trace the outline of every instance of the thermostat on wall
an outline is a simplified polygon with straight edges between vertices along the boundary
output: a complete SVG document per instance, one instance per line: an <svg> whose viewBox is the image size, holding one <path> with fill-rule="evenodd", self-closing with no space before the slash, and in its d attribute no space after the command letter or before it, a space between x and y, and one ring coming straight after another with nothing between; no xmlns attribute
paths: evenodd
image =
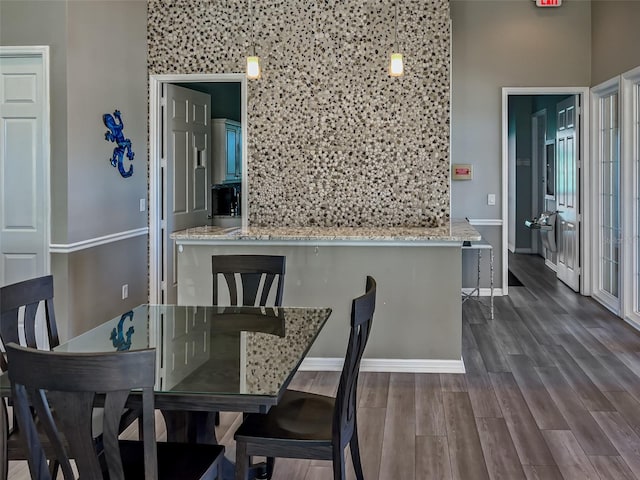
<svg viewBox="0 0 640 480"><path fill-rule="evenodd" d="M472 164L452 164L452 180L472 180Z"/></svg>

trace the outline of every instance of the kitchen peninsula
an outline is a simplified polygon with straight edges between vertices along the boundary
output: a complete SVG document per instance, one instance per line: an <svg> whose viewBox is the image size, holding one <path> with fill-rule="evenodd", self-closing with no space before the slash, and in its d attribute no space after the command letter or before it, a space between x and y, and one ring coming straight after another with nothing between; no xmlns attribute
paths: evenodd
<svg viewBox="0 0 640 480"><path fill-rule="evenodd" d="M366 275L372 275L378 282L378 294L373 328L362 366L363 370L396 371L464 372L461 356L462 320L461 305L461 246L463 241L480 241L480 234L464 220L452 220L448 226L429 228L369 227L268 227L226 228L211 226L198 227L176 232L171 235L178 247L178 303L184 305L209 305L212 298L211 254L266 254L287 256L283 304L288 306L331 307L333 312L302 367L324 370L338 369L344 356L348 336L351 300L363 292Z"/></svg>

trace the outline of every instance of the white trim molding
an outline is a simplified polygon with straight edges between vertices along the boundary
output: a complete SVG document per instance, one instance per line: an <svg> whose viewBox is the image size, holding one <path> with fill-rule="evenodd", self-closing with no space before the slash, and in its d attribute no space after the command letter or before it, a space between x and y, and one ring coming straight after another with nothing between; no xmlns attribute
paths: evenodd
<svg viewBox="0 0 640 480"><path fill-rule="evenodd" d="M362 358L360 371L369 372L420 373L466 373L463 359L457 360L421 359L394 359ZM344 358L307 357L303 361L299 369L301 371L341 371L343 366Z"/></svg>
<svg viewBox="0 0 640 480"><path fill-rule="evenodd" d="M162 160L161 156L162 148L162 123L161 112L162 88L164 84L200 82L210 83L223 82L233 82L240 83L241 90L242 160L242 171L247 173L248 151L247 129L248 124L247 115L247 101L248 95L246 73L224 73L202 74L149 74L149 228L149 297L150 303L161 303L162 282L162 251L161 247L162 227L161 171L162 167ZM248 193L248 175L242 175L242 226L247 228L249 214Z"/></svg>
<svg viewBox="0 0 640 480"><path fill-rule="evenodd" d="M44 182L45 188L44 195L46 199L46 213L45 217L46 221L44 236L42 245L46 251L46 246L50 244L51 240L51 130L51 100L50 77L50 47L47 45L37 45L7 46L1 45L0 50L0 56L34 56L41 57L42 61L43 73L42 82L43 92L42 145L42 151L44 167ZM45 253L45 265L43 274L51 273L51 257Z"/></svg>
<svg viewBox="0 0 640 480"><path fill-rule="evenodd" d="M623 296L621 304L623 317L637 329L640 324L640 301L639 297L640 285L638 273L640 246L639 238L640 232L640 224L638 220L640 213L640 146L640 66L621 74L621 95L620 99L621 111L621 172L623 179L620 186L625 190L620 198L623 206L623 260L622 265L623 269L622 290Z"/></svg>
<svg viewBox="0 0 640 480"><path fill-rule="evenodd" d="M85 240L68 244L50 244L49 249L50 253L71 253L111 243L113 243L127 239L149 234L149 227L144 227L142 228L116 233L100 237Z"/></svg>
<svg viewBox="0 0 640 480"><path fill-rule="evenodd" d="M502 87L502 94L502 221L502 288L504 295L508 295L508 250L512 251L515 246L509 244L508 189L509 185L508 128L508 100L510 95L568 95L572 94L580 96L581 117L580 132L580 150L583 156L582 163L580 184L582 188L580 194L580 203L582 222L580 230L580 251L581 277L580 292L584 295L590 295L590 279L591 271L587 253L589 249L589 236L586 232L590 231L589 215L590 211L589 166L589 132L590 116L589 87L569 86L571 87Z"/></svg>
<svg viewBox="0 0 640 480"><path fill-rule="evenodd" d="M502 226L503 224L503 220L501 219L467 219L470 225L475 226Z"/></svg>
<svg viewBox="0 0 640 480"><path fill-rule="evenodd" d="M594 227L589 236L591 241L589 253L592 267L591 286L591 296L615 314L621 316L621 307L624 294L621 282L623 278L624 261L619 262L618 281L618 297L613 296L602 288L601 261L603 244L602 234L601 227L601 208L602 188L601 183L602 177L600 152L601 142L601 99L614 94L618 96L618 121L621 121L620 98L621 87L620 76L616 76L592 88L590 105L593 113L593 121L590 126L591 134L590 187L592 192L591 199L591 214L582 216L585 220L589 220ZM624 220L626 212L623 194L626 165L619 156L620 180L618 193L619 203L619 222L618 226L623 235L625 234ZM620 245L620 255L624 260L625 250L624 245ZM618 141L618 148L620 148L622 140L619 136Z"/></svg>
<svg viewBox="0 0 640 480"><path fill-rule="evenodd" d="M491 288L479 288L479 297L491 297ZM503 296L503 288L493 288L493 297L499 296ZM470 294L476 290L475 288L470 288L466 287L461 289L462 293L466 295ZM474 294L471 298L476 298L478 294Z"/></svg>

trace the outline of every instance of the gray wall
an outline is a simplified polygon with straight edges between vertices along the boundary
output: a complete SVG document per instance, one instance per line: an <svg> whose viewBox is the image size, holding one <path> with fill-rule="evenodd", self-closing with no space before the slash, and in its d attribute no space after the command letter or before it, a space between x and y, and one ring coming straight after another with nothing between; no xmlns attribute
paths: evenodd
<svg viewBox="0 0 640 480"><path fill-rule="evenodd" d="M501 148L501 87L589 86L590 82L591 62L591 3L579 0L565 0L560 9L538 9L531 0L497 1L469 0L451 0L452 37L451 163L472 163L475 167L473 180L464 182L451 182L451 216L485 219L500 219L502 215L502 179ZM496 206L487 206L487 193L497 194ZM502 247L499 235L491 234L491 238L497 238L494 248L498 256ZM499 270L495 282L501 282ZM500 230L499 226L490 229Z"/></svg>
<svg viewBox="0 0 640 480"><path fill-rule="evenodd" d="M178 254L178 303L184 305L200 305L210 301L212 293L211 255L240 254L254 253L286 256L286 271L283 298L283 305L296 306L331 307L332 314L309 353L311 357L342 358L344 354L348 337L351 299L363 293L365 275L371 275L376 279L378 287L374 324L365 354L365 358L392 359L420 359L461 360L462 317L459 288L461 283L461 257L459 247L419 246L360 246L356 240L350 245L316 246L311 242L294 245L245 245L224 241L219 245L196 244L184 245L183 251Z"/></svg>
<svg viewBox="0 0 640 480"><path fill-rule="evenodd" d="M146 34L144 26L146 21L146 7L144 2L133 0L116 1L112 0L86 1L78 0L69 3L68 14L67 86L68 96L68 225L68 241L73 242L143 227L147 225L147 212L139 212L139 198L147 198L147 105ZM125 168L133 163L134 175L125 179L109 163L115 144L104 139L106 128L101 117L105 113L112 113L117 108L122 112L125 136L131 139L135 156L132 163L125 157Z"/></svg>
<svg viewBox="0 0 640 480"><path fill-rule="evenodd" d="M591 85L597 85L605 81L640 65L640 2L633 0L620 1L614 0L594 0L592 4L592 54Z"/></svg>
<svg viewBox="0 0 640 480"><path fill-rule="evenodd" d="M0 44L5 45L50 45L51 61L51 107L52 243L66 245L146 227L148 212L139 212L139 199L147 197L147 97L146 52L146 2L135 0L57 1L1 0L0 8ZM52 254L52 271L55 281L55 303L60 334L63 339L111 317L133 305L147 301L147 237L143 236L69 253ZM132 139L135 155L133 176L124 180L109 162L115 144L104 140L106 128L102 121L103 113L112 113L116 107L123 112L125 137ZM121 286L129 283L129 299L121 300Z"/></svg>
<svg viewBox="0 0 640 480"><path fill-rule="evenodd" d="M28 1L24 0L0 0L0 45L9 46L50 45L50 140L51 208L52 214L51 235L53 243L65 243L67 238L67 115L67 42L67 1L56 0Z"/></svg>

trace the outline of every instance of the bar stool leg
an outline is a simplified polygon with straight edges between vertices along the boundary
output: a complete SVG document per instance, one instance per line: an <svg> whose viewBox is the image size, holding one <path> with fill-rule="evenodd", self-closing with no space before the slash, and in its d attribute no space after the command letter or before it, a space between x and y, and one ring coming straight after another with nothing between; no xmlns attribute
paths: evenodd
<svg viewBox="0 0 640 480"><path fill-rule="evenodd" d="M492 321L494 318L494 256L493 247L490 250L490 314Z"/></svg>
<svg viewBox="0 0 640 480"><path fill-rule="evenodd" d="M477 249L478 254L478 258L477 267L478 265L477 272L477 283L476 287L477 291L477 297L479 302L480 294L480 289L481 259L481 249Z"/></svg>

